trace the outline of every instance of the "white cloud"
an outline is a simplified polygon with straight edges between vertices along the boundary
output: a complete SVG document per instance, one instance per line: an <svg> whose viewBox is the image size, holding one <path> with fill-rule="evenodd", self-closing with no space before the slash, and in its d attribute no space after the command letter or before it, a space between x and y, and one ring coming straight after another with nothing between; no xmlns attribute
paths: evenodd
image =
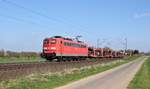
<svg viewBox="0 0 150 89"><path fill-rule="evenodd" d="M134 13L134 18L137 18L135 19L139 18L146 17L150 16L150 13L136 13L135 15Z"/></svg>

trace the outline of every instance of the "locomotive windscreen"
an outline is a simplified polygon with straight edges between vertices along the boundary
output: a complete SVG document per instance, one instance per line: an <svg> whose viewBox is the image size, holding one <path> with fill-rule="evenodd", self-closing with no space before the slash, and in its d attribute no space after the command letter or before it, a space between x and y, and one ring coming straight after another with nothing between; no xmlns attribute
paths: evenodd
<svg viewBox="0 0 150 89"><path fill-rule="evenodd" d="M43 43L46 44L50 43L49 42L48 38L47 40L46 38Z"/></svg>
<svg viewBox="0 0 150 89"><path fill-rule="evenodd" d="M45 39L44 42L44 44L56 44L56 39Z"/></svg>

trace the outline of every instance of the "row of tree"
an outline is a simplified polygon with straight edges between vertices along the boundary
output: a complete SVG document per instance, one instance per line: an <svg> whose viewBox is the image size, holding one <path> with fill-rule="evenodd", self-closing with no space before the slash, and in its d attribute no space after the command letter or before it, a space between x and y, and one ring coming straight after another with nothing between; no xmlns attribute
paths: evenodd
<svg viewBox="0 0 150 89"><path fill-rule="evenodd" d="M124 53L128 53L126 54L131 56L134 55L141 53L138 51L140 50L135 50L129 49L124 51L126 52Z"/></svg>
<svg viewBox="0 0 150 89"><path fill-rule="evenodd" d="M10 51L0 50L0 57L40 57L40 53L34 52L16 52Z"/></svg>

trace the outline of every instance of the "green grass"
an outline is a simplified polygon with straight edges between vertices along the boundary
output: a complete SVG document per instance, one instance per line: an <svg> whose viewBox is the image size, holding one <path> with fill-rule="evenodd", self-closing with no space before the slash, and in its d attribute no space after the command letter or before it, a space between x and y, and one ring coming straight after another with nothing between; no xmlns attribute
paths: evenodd
<svg viewBox="0 0 150 89"><path fill-rule="evenodd" d="M23 62L32 62L41 61L45 61L45 59L38 57L0 57L0 63L10 63Z"/></svg>
<svg viewBox="0 0 150 89"><path fill-rule="evenodd" d="M137 58L139 56L133 56L135 57L130 57L123 60L125 61L122 61L110 64L110 65L101 66L95 67L93 66L89 68L77 70L72 71L68 73L51 74L47 74L43 75L42 74L38 75L35 75L28 77L15 80L4 81L0 83L0 85L1 89L52 89L59 86L64 85L71 82L79 80L88 76L96 74L110 69L120 65L128 62Z"/></svg>
<svg viewBox="0 0 150 89"><path fill-rule="evenodd" d="M129 89L150 89L150 57L149 57L142 66L141 68L134 78L131 82L128 88Z"/></svg>

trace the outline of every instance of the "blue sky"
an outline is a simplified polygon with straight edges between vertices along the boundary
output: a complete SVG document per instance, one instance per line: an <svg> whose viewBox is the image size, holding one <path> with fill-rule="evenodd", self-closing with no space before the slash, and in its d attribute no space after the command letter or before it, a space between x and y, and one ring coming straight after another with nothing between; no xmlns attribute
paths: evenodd
<svg viewBox="0 0 150 89"><path fill-rule="evenodd" d="M100 47L108 46L114 49L124 49L123 43L125 38L129 39L128 40L128 48L138 49L142 51L149 51L150 49L150 10L150 0L0 0L0 49L3 49L17 51L41 51L42 47L42 40L46 37L50 37L54 35L60 35L70 37L74 37L78 35L83 35L82 41L83 40L89 44L96 46L97 39L99 39L101 43Z"/></svg>

